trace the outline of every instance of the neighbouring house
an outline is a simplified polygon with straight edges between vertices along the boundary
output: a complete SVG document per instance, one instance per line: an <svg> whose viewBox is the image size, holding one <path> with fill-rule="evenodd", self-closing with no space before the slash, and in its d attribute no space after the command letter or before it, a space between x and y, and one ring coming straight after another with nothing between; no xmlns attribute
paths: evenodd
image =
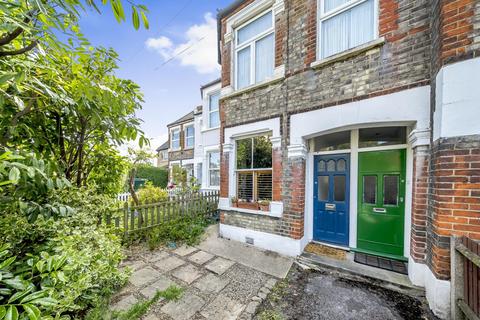
<svg viewBox="0 0 480 320"><path fill-rule="evenodd" d="M169 141L166 141L166 142L156 149L157 155L157 161L156 163L157 167L168 167L169 165L168 157Z"/></svg>
<svg viewBox="0 0 480 320"><path fill-rule="evenodd" d="M219 104L220 89L221 87L220 79L216 80L204 85L200 89L202 102L202 106L197 108L195 112L195 147L194 151L195 167L195 176L202 190L219 190L220 186L220 148L219 144L220 138L220 127Z"/></svg>
<svg viewBox="0 0 480 320"><path fill-rule="evenodd" d="M193 176L194 178L194 158L195 134L194 111L192 111L177 120L167 125L169 136L169 146L168 150L169 172L170 181L172 181L172 177L173 167L178 166L184 168L187 174L187 181L190 181Z"/></svg>
<svg viewBox="0 0 480 320"><path fill-rule="evenodd" d="M411 1L389 0L246 0L234 2L218 14L219 56L221 67L220 124L221 157L220 198L220 232L222 236L293 256L300 254L309 242L314 241L350 250L408 262L408 275L412 283L425 288L430 307L440 318L448 318L450 305L450 235L464 235L480 240L480 3L473 0L425 0Z"/></svg>

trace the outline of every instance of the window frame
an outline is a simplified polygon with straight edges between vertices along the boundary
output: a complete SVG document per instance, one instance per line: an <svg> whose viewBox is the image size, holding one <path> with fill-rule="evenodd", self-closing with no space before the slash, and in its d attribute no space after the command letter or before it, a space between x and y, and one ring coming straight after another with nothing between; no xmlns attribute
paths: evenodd
<svg viewBox="0 0 480 320"><path fill-rule="evenodd" d="M181 149L181 135L180 128L176 127L178 128L172 128L170 131L170 146L171 150L177 150ZM177 131L178 135L178 139L173 139L174 135ZM175 142L173 141L178 141L178 147L174 147L173 143Z"/></svg>
<svg viewBox="0 0 480 320"><path fill-rule="evenodd" d="M327 12L324 12L324 0L317 0L317 41L316 50L317 48L316 57L317 61L318 61L330 58L334 56L363 45L370 42L370 41L359 45L355 47L349 48L326 57L322 57L321 51L322 47L322 22L342 13L370 0L352 0L338 7ZM379 38L379 0L373 0L373 25L374 35L372 41L374 41Z"/></svg>
<svg viewBox="0 0 480 320"><path fill-rule="evenodd" d="M272 34L273 34L274 38L274 43L272 57L275 63L275 14L273 8L268 8L238 26L234 30L234 38L232 42L233 46L234 58L234 71L233 80L234 86L236 90L240 90L256 84L257 84L256 80L255 63L256 50L255 48L256 42ZM271 12L272 16L272 26L268 29L257 35L245 41L240 45L237 44L238 36L238 31L247 25L259 18L269 13L267 12ZM238 82L238 52L250 46L250 79L249 84L239 89Z"/></svg>
<svg viewBox="0 0 480 320"><path fill-rule="evenodd" d="M190 149L194 148L195 144L195 130L194 123L192 123L184 125L183 131L184 133L184 149ZM186 129L191 128L193 129L193 135L191 136L187 136L188 130ZM192 145L188 145L187 140L192 137L193 141Z"/></svg>
<svg viewBox="0 0 480 320"><path fill-rule="evenodd" d="M254 160L253 153L254 155L254 146L253 142L255 137L267 136L270 140L271 136L269 133L259 134L249 136L241 137L235 140L235 147L234 168L236 184L236 192L235 196L240 200L239 195L239 181L238 176L239 174L252 173L252 203L265 199L259 199L257 194L258 188L256 184L258 180L258 174L265 173L270 173L272 176L272 194L269 201L272 201L273 197L273 144L271 149L272 153L272 167L266 168L253 168ZM252 162L250 168L238 169L237 166L237 155L238 157L237 148L237 142L246 139L251 139L252 143L252 152L251 150Z"/></svg>
<svg viewBox="0 0 480 320"><path fill-rule="evenodd" d="M208 99L208 110L207 115L208 113L208 117L207 124L208 122L207 128L210 129L215 129L220 127L220 112L219 114L220 108L220 98L221 92L217 90L207 95ZM213 113L218 113L219 115L219 122L218 126L212 127L211 124L211 114ZM218 95L219 98L218 105L217 109L213 111L211 109L211 97L217 95Z"/></svg>
<svg viewBox="0 0 480 320"><path fill-rule="evenodd" d="M217 168L211 168L210 163L210 155L213 153L218 153L219 159L220 161L220 157L221 155L219 150L212 150L206 152L207 157L207 166L206 170L207 176L207 186L210 188L219 188L220 186L220 166ZM218 185L212 185L211 182L211 175L210 175L212 171L218 171L219 183Z"/></svg>

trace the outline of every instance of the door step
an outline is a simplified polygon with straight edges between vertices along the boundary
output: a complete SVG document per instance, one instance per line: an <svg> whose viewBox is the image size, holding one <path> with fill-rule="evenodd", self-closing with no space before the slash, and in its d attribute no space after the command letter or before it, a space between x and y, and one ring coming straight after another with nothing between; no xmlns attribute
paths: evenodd
<svg viewBox="0 0 480 320"><path fill-rule="evenodd" d="M404 262L388 258L357 252L354 252L354 261L358 263L394 272L406 275L408 275L408 264Z"/></svg>
<svg viewBox="0 0 480 320"><path fill-rule="evenodd" d="M341 249L332 247L325 245L311 242L306 246L304 250L305 252L321 256L329 257L330 258L340 260L346 260L346 251Z"/></svg>

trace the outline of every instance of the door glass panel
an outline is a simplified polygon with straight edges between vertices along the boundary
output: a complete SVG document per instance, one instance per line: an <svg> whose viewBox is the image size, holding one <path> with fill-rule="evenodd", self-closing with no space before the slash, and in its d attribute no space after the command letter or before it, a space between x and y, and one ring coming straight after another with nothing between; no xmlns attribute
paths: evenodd
<svg viewBox="0 0 480 320"><path fill-rule="evenodd" d="M350 130L341 132L324 135L314 138L314 152L325 151L331 151L335 150L350 149Z"/></svg>
<svg viewBox="0 0 480 320"><path fill-rule="evenodd" d="M324 160L320 160L322 161L319 161L318 166L318 172L321 172L326 171L326 164Z"/></svg>
<svg viewBox="0 0 480 320"><path fill-rule="evenodd" d="M340 175L334 177L334 201L345 201L345 194L346 189L345 187L346 177L342 175Z"/></svg>
<svg viewBox="0 0 480 320"><path fill-rule="evenodd" d="M339 159L337 162L337 171L345 171L346 167L346 161L343 159Z"/></svg>
<svg viewBox="0 0 480 320"><path fill-rule="evenodd" d="M328 201L329 185L329 176L318 176L318 200L323 201Z"/></svg>
<svg viewBox="0 0 480 320"><path fill-rule="evenodd" d="M327 164L327 171L335 171L335 161L333 160L329 160Z"/></svg>
<svg viewBox="0 0 480 320"><path fill-rule="evenodd" d="M399 176L389 176L385 175L384 177L384 181L383 185L384 189L383 191L384 195L384 205L398 205L399 180Z"/></svg>
<svg viewBox="0 0 480 320"><path fill-rule="evenodd" d="M376 192L377 176L364 176L363 179L363 202L366 204L376 204Z"/></svg>
<svg viewBox="0 0 480 320"><path fill-rule="evenodd" d="M381 146L402 144L406 143L406 127L379 127L377 128L368 128L359 130L359 148Z"/></svg>

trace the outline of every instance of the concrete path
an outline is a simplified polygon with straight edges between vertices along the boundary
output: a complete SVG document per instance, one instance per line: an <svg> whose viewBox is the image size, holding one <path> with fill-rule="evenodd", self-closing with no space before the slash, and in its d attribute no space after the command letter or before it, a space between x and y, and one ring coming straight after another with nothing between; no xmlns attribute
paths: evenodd
<svg viewBox="0 0 480 320"><path fill-rule="evenodd" d="M249 247L243 244L217 238L215 226L211 227L208 231L204 240L196 247L185 246L174 249L164 248L151 252L142 247L131 248L124 266L128 266L134 270L127 286L122 289L112 300L112 308L116 310L126 310L136 302L153 297L157 290L164 290L173 284L185 289L180 300L167 302L162 300L155 304L143 319L147 320L164 319L210 319L215 320L232 319L251 319L256 309L266 297L279 278L286 276L293 260L279 255Z"/></svg>

